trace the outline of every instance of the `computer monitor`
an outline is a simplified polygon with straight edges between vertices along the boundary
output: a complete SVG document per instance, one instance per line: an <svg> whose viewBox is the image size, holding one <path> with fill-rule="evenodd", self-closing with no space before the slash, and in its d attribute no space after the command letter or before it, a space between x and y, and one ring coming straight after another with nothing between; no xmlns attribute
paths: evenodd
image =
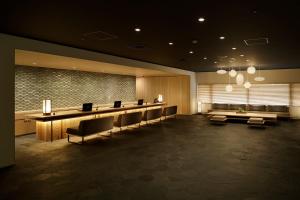
<svg viewBox="0 0 300 200"><path fill-rule="evenodd" d="M82 111L92 111L93 103L84 103L82 106Z"/></svg>
<svg viewBox="0 0 300 200"><path fill-rule="evenodd" d="M120 108L121 106L121 101L115 101L114 104L114 108Z"/></svg>
<svg viewBox="0 0 300 200"><path fill-rule="evenodd" d="M144 99L140 99L139 98L137 106L138 105L143 105Z"/></svg>

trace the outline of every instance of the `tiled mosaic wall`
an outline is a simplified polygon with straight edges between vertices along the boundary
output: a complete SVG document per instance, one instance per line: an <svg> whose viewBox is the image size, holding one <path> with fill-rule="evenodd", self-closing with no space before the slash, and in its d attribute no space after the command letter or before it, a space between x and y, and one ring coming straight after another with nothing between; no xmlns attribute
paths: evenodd
<svg viewBox="0 0 300 200"><path fill-rule="evenodd" d="M15 68L15 111L38 110L42 108L42 99L51 99L53 108L69 107L76 106L81 106L82 103L89 102L96 104L112 103L116 100L129 101L134 101L136 97L136 78L132 76L117 75L100 73L76 71L70 70L63 70L44 68L17 66Z"/></svg>

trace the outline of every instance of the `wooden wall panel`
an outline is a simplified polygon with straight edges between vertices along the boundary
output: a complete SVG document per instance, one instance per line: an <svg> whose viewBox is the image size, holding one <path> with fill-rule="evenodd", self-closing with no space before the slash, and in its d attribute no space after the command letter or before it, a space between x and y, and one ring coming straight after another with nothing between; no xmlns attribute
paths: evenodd
<svg viewBox="0 0 300 200"><path fill-rule="evenodd" d="M165 102L169 105L178 105L178 114L190 114L190 80L189 76L172 76L168 77L141 77L137 78L136 83L136 93L137 99L143 99L147 102L153 102L154 98L158 97L158 94L162 94Z"/></svg>

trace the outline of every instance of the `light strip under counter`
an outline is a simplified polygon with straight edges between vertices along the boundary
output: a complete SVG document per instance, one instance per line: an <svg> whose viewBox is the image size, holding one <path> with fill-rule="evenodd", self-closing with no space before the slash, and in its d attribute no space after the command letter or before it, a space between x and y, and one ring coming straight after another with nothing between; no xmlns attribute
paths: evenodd
<svg viewBox="0 0 300 200"><path fill-rule="evenodd" d="M48 141L52 141L62 139L67 137L66 130L71 127L78 127L79 123L83 120L103 117L108 116L117 116L120 114L149 110L149 109L162 108L166 103L152 103L150 104L148 103L143 105L126 105L122 107L118 108L104 107L98 106L93 108L93 111L88 111L86 112L78 110L59 111L55 112L50 115L44 115L41 113L36 114L32 114L25 116L31 119L36 120L36 135L39 140Z"/></svg>

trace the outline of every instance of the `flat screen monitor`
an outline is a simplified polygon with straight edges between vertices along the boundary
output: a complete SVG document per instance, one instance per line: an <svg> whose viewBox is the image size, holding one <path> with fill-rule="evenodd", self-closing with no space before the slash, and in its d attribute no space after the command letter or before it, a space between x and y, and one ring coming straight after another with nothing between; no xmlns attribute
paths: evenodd
<svg viewBox="0 0 300 200"><path fill-rule="evenodd" d="M114 104L114 108L120 108L121 106L121 101L115 101Z"/></svg>
<svg viewBox="0 0 300 200"><path fill-rule="evenodd" d="M84 103L82 106L82 111L92 111L93 103Z"/></svg>
<svg viewBox="0 0 300 200"><path fill-rule="evenodd" d="M138 105L143 105L144 99L140 99L139 98L137 106Z"/></svg>

